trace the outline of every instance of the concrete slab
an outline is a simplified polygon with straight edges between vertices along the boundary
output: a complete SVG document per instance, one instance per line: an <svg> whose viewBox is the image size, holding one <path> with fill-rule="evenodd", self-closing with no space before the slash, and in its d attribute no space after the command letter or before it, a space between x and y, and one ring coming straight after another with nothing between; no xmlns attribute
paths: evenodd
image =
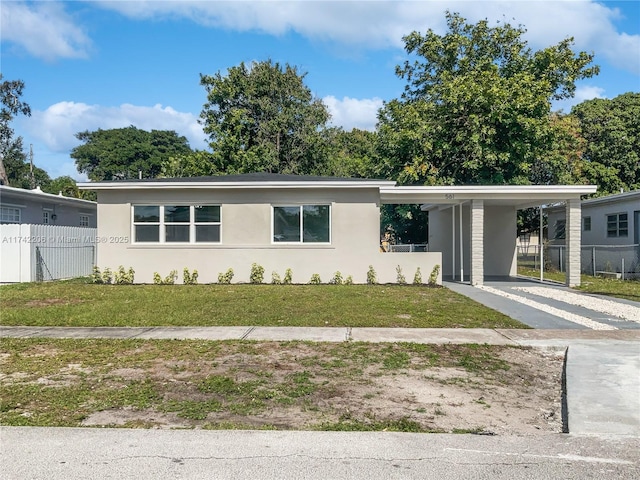
<svg viewBox="0 0 640 480"><path fill-rule="evenodd" d="M241 326L233 327L157 327L151 328L136 336L135 338L146 339L191 339L214 340L235 340L242 339L251 329L251 327Z"/></svg>
<svg viewBox="0 0 640 480"><path fill-rule="evenodd" d="M588 345L578 344L570 346L567 353L566 372L567 402L569 433L583 435L610 435L640 437L640 343L610 343L600 345Z"/></svg>
<svg viewBox="0 0 640 480"><path fill-rule="evenodd" d="M304 327L255 327L248 332L244 339L251 340L297 341L339 342L348 341L348 329L341 327L316 327L312 328Z"/></svg>
<svg viewBox="0 0 640 480"><path fill-rule="evenodd" d="M493 329L461 329L395 328L353 328L351 331L351 341L376 342L408 342L430 344L447 344L452 343L459 344L468 343L502 345L516 345L513 341Z"/></svg>
<svg viewBox="0 0 640 480"><path fill-rule="evenodd" d="M12 326L0 326L0 338L18 338L27 337L38 336L50 327L34 327Z"/></svg>
<svg viewBox="0 0 640 480"><path fill-rule="evenodd" d="M47 327L43 328L31 327L27 327L20 336L25 337L60 338L121 338L125 339L139 336L151 328L149 327L130 327L126 328L120 327ZM11 336L15 332L19 333L24 327L3 327L0 333L3 336Z"/></svg>

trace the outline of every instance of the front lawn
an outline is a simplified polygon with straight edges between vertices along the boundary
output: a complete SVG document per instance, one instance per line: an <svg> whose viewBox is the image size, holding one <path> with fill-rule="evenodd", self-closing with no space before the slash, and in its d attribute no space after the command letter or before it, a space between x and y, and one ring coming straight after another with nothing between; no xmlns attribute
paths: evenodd
<svg viewBox="0 0 640 480"><path fill-rule="evenodd" d="M388 327L442 328L528 328L521 323L445 288L387 285L212 285L99 285L82 283L77 281L58 281L56 282L8 285L0 287L1 324L6 325L47 326L233 326Z"/></svg>

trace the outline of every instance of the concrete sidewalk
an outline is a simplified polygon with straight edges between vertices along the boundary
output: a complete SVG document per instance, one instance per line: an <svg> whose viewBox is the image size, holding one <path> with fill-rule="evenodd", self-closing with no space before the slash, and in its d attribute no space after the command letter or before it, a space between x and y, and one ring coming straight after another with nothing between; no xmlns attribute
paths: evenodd
<svg viewBox="0 0 640 480"><path fill-rule="evenodd" d="M567 349L565 378L566 382L568 429L571 434L630 436L640 438L640 330L615 330L611 331L589 330L445 329L377 328L325 328L237 326L229 327L135 327L128 328L110 327L20 327L0 326L0 338L76 338L143 339L172 339L280 341L359 342L409 342L429 344L481 344L523 346L542 348Z"/></svg>

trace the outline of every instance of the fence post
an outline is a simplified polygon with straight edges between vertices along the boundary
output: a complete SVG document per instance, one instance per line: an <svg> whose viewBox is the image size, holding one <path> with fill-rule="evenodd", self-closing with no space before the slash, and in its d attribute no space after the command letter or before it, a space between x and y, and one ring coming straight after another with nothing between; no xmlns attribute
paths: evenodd
<svg viewBox="0 0 640 480"><path fill-rule="evenodd" d="M621 266L622 266L621 270L622 276L622 280L625 280L625 260L623 256L621 260L622 261Z"/></svg>
<svg viewBox="0 0 640 480"><path fill-rule="evenodd" d="M596 260L595 247L596 246L592 247L592 257L593 273L594 278L596 275Z"/></svg>

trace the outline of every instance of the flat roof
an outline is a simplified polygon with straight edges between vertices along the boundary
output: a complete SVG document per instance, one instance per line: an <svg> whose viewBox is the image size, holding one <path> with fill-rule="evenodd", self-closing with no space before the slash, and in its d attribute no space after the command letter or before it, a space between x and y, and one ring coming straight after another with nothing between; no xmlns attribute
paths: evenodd
<svg viewBox="0 0 640 480"><path fill-rule="evenodd" d="M395 185L395 181L373 179L299 175L268 173L249 173L247 174L174 178L133 179L102 182L88 182L78 183L78 187L85 190L150 189L164 188L162 189L225 188L319 188L323 187L332 188L369 188Z"/></svg>
<svg viewBox="0 0 640 480"><path fill-rule="evenodd" d="M9 195L16 198L43 200L54 203L60 203L86 205L84 206L95 208L97 204L93 201L60 195L46 193L38 188L29 190L27 189L18 188L5 185L0 185L0 203L2 203L2 196Z"/></svg>

